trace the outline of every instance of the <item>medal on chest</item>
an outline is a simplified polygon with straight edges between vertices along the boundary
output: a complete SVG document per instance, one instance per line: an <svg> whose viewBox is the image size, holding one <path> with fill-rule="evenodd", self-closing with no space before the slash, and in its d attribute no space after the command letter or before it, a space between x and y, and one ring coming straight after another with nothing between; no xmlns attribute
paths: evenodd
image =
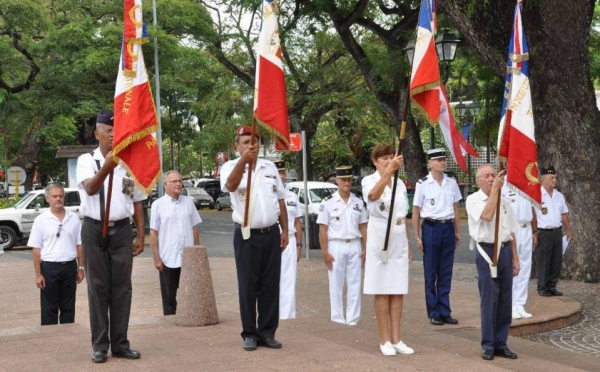
<svg viewBox="0 0 600 372"><path fill-rule="evenodd" d="M385 209L385 203L382 202L379 207L380 211L384 211Z"/></svg>
<svg viewBox="0 0 600 372"><path fill-rule="evenodd" d="M546 207L542 207L541 209L541 213L544 215L546 215L548 213L548 209Z"/></svg>
<svg viewBox="0 0 600 372"><path fill-rule="evenodd" d="M434 206L435 204L435 199L431 199L431 205Z"/></svg>

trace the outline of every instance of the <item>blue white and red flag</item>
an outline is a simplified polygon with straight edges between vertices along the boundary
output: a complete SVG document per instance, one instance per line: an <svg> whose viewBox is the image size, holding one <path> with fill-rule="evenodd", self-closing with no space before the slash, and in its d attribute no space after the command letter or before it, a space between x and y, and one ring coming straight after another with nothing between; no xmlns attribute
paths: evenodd
<svg viewBox="0 0 600 372"><path fill-rule="evenodd" d="M142 0L124 0L124 31L121 56L115 90L114 103L114 123L113 154L115 158L121 160L121 165L127 169L136 185L148 195L161 176L158 143L152 134L158 130L158 120L142 52L142 45L146 40L142 12Z"/></svg>
<svg viewBox="0 0 600 372"><path fill-rule="evenodd" d="M461 134L457 129L455 123L450 107L446 92L443 84L438 88L441 105L440 107L439 126L447 146L457 164L466 172L468 171L464 153L469 153L471 156L480 157L476 151Z"/></svg>
<svg viewBox="0 0 600 372"><path fill-rule="evenodd" d="M412 100L419 108L423 110L432 125L437 121L440 111L440 94L438 88L440 85L440 74L434 39L434 34L432 28L432 13L430 7L430 0L422 0L419 17L412 67L410 86L410 95Z"/></svg>
<svg viewBox="0 0 600 372"><path fill-rule="evenodd" d="M262 0L262 22L257 51L257 59L255 87L254 114L257 122L275 136L277 149L289 149L289 124L285 80L283 68L277 15L279 10L277 0Z"/></svg>
<svg viewBox="0 0 600 372"><path fill-rule="evenodd" d="M534 121L530 87L528 66L529 50L524 31L522 21L520 0L518 1L514 13L513 29L510 41L507 64L507 70L504 99L501 114L498 143L499 157L507 161L507 182L509 186L535 205L541 204L541 188L538 178L537 151L535 137Z"/></svg>

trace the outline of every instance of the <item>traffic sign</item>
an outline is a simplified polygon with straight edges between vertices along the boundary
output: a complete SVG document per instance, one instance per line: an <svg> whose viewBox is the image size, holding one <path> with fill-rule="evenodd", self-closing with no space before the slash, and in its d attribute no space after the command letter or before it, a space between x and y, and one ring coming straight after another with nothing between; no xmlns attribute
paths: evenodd
<svg viewBox="0 0 600 372"><path fill-rule="evenodd" d="M20 167L16 166L12 166L7 169L6 175L7 181L9 185L17 185L15 184L21 185L25 183L26 179L26 174L24 169Z"/></svg>
<svg viewBox="0 0 600 372"><path fill-rule="evenodd" d="M302 150L301 143L301 134L299 133L290 133L289 140L290 138L290 148L289 146L290 151L300 151Z"/></svg>

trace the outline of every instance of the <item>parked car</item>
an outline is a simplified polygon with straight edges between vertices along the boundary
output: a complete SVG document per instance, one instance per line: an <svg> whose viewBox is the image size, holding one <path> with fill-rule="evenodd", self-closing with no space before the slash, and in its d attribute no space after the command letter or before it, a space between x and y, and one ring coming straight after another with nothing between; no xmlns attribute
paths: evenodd
<svg viewBox="0 0 600 372"><path fill-rule="evenodd" d="M23 241L29 237L33 223L36 217L45 211L49 209L49 205L45 199L44 190L35 190L24 195L16 204L11 207L0 210L0 248L7 250L12 249L19 238ZM66 188L64 203L65 208L77 213L82 220L83 216L79 213L80 199L78 189L74 188Z"/></svg>
<svg viewBox="0 0 600 372"><path fill-rule="evenodd" d="M334 193L338 188L336 184L324 182L308 181L307 184L309 197L308 200L305 196L304 182L291 182L286 185L286 189L291 191L297 194L303 211L305 210L306 201L308 201L308 214L318 214L321 202L326 197Z"/></svg>
<svg viewBox="0 0 600 372"><path fill-rule="evenodd" d="M231 203L230 194L226 192L227 193L221 193L221 195L216 199L215 204L215 208L220 211L225 208L231 208Z"/></svg>
<svg viewBox="0 0 600 372"><path fill-rule="evenodd" d="M212 197L203 189L195 187L188 187L182 189L182 195L190 196L193 200L196 208L199 209L205 208L214 209L214 201Z"/></svg>
<svg viewBox="0 0 600 372"><path fill-rule="evenodd" d="M210 179L206 180L202 180L199 182L197 187L199 187L207 191L208 194L215 200L220 196L222 192L221 189L220 179Z"/></svg>

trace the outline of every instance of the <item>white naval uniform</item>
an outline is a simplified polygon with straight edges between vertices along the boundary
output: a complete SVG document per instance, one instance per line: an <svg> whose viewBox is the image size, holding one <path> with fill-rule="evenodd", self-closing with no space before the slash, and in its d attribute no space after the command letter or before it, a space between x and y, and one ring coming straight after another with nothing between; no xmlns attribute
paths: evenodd
<svg viewBox="0 0 600 372"><path fill-rule="evenodd" d="M531 221L533 217L532 206L531 202L522 197L512 190L508 188L505 182L502 191L503 197L510 201L511 206L516 215L518 226L515 232L520 268L519 274L513 278L512 297L512 307L524 306L527 301L528 291L528 285L530 277L533 251L533 245Z"/></svg>
<svg viewBox="0 0 600 372"><path fill-rule="evenodd" d="M297 272L297 244L295 222L296 218L300 218L303 214L299 203L298 196L291 191L287 190L285 199L288 219L288 226L289 238L287 248L282 252L281 265L280 288L280 319L294 319L296 314L295 299L295 288Z"/></svg>
<svg viewBox="0 0 600 372"><path fill-rule="evenodd" d="M399 180L397 184L395 203L395 214L391 226L391 230L388 245L388 261L384 263L381 259L380 251L384 245L391 202L392 190L387 184L379 200L372 201L368 199L368 194L382 177L377 170L374 174L363 178L362 183L362 191L367 204L369 215L366 255L364 287L363 293L374 295L399 295L408 293L408 282L409 260L408 243L406 231L406 216L408 212L408 206L407 191L403 181Z"/></svg>
<svg viewBox="0 0 600 372"><path fill-rule="evenodd" d="M334 258L332 271L328 269L331 312L331 320L343 324L356 325L360 317L361 307L361 282L362 268L361 255L362 251L361 234L359 230L359 224L367 223L368 221L363 201L351 193L347 204L341 197L337 190L333 195L322 203L316 224L328 225L328 251ZM347 305L345 317L343 307L343 296L344 282L347 282Z"/></svg>

